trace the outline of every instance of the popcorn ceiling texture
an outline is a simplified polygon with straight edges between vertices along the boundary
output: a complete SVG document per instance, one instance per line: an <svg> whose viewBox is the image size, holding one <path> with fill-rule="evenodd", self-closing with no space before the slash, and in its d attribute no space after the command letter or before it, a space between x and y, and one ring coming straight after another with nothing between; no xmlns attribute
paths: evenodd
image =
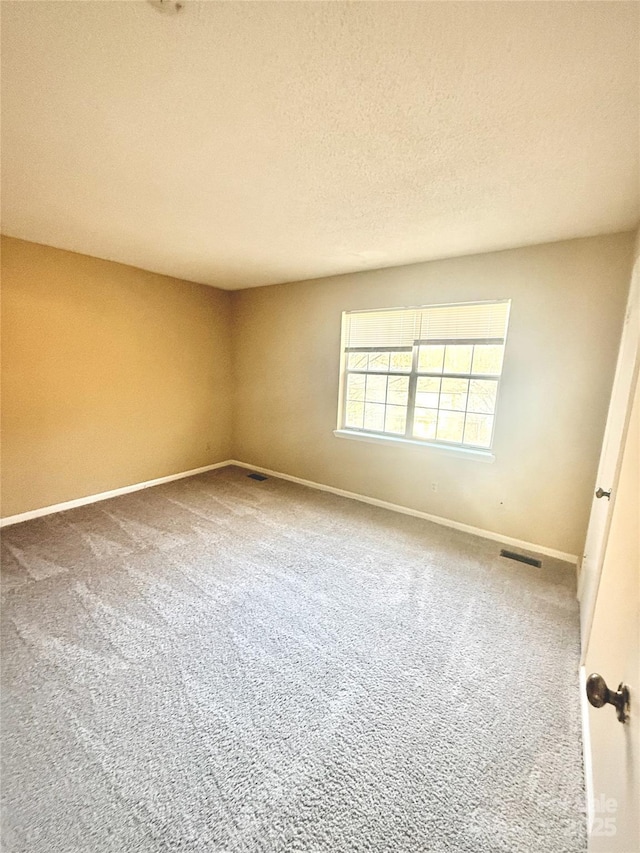
<svg viewBox="0 0 640 853"><path fill-rule="evenodd" d="M3 535L2 701L4 853L215 851L250 853L368 851L402 853L567 853L585 850L577 679L578 617L572 568L549 558L540 570L499 559L496 543L274 479L257 484L237 469L229 468L8 528Z"/></svg>
<svg viewBox="0 0 640 853"><path fill-rule="evenodd" d="M158 15L147 3L2 3L2 75L3 230L6 234L229 289L241 288L632 229L638 223L638 4L634 2L547 3L529 2L221 3L188 1L179 16Z"/></svg>

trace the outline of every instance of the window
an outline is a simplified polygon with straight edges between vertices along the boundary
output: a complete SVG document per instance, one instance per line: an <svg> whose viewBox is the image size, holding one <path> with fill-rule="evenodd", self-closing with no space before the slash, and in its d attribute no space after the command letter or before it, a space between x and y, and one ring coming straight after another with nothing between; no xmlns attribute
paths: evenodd
<svg viewBox="0 0 640 853"><path fill-rule="evenodd" d="M452 446L491 449L510 302L500 301L343 313L343 366L339 429L346 432L380 435L403 440L433 442Z"/></svg>

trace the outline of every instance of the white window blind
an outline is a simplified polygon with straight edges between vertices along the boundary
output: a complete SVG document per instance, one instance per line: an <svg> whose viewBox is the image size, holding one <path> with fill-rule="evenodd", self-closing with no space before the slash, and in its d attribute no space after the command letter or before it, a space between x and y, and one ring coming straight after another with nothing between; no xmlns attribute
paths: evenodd
<svg viewBox="0 0 640 853"><path fill-rule="evenodd" d="M413 346L415 340L452 340L505 339L510 301L492 302L469 303L359 312L345 312L345 348L392 347Z"/></svg>
<svg viewBox="0 0 640 853"><path fill-rule="evenodd" d="M508 300L353 312L343 314L343 334L344 368L338 429L353 432L380 434L400 440L433 442L465 447L490 448L492 444L499 387L510 306Z"/></svg>

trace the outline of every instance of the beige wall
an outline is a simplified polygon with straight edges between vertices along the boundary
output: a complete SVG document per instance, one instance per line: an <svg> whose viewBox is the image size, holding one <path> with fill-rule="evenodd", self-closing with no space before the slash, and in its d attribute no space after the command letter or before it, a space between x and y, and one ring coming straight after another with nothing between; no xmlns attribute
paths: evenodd
<svg viewBox="0 0 640 853"><path fill-rule="evenodd" d="M114 263L2 237L2 516L6 516L224 460L230 457L231 418L229 294L209 287L185 282Z"/></svg>
<svg viewBox="0 0 640 853"><path fill-rule="evenodd" d="M3 517L231 458L388 501L577 555L582 547L601 442L633 252L633 234L622 234L229 293L120 265L9 238L2 238ZM434 448L371 444L335 438L341 311L346 310L483 299L512 298L512 311L492 464L446 454Z"/></svg>
<svg viewBox="0 0 640 853"><path fill-rule="evenodd" d="M631 270L634 234L619 234L269 287L233 292L234 402L234 455L236 459L328 485L374 497L565 552L579 554L583 545ZM341 311L499 298L513 299L494 446L494 464L454 456L430 447L389 446L335 438ZM438 482L438 492L431 491L431 482Z"/></svg>

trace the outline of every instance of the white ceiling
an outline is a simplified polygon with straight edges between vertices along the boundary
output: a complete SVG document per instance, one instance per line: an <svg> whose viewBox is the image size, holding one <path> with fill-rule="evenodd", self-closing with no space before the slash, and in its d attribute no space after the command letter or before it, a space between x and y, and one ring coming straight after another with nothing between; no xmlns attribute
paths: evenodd
<svg viewBox="0 0 640 853"><path fill-rule="evenodd" d="M629 229L639 222L638 58L640 5L634 2L196 2L188 0L179 16L163 15L142 0L126 2L13 2L2 0L2 123L3 233L230 289Z"/></svg>

